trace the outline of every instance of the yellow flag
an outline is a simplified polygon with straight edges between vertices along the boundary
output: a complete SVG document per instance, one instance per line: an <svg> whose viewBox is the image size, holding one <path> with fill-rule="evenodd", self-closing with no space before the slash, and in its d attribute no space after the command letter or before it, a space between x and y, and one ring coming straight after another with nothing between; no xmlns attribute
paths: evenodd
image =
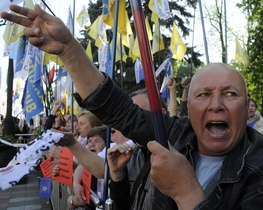
<svg viewBox="0 0 263 210"><path fill-rule="evenodd" d="M104 23L112 27L113 27L114 23L115 9L115 0L108 0L108 4L105 4L104 2L103 9L103 19ZM124 35L127 33L126 30L126 20L125 13L126 9L125 2L124 0L120 0L119 5L118 22L118 29L120 34Z"/></svg>
<svg viewBox="0 0 263 210"><path fill-rule="evenodd" d="M148 6L151 11L152 11L151 19L155 24L157 22L159 18L155 5L154 0L150 0Z"/></svg>
<svg viewBox="0 0 263 210"><path fill-rule="evenodd" d="M170 48L173 54L172 58L179 60L182 60L186 52L186 47L180 35L175 23L173 23L173 28L172 35L170 43Z"/></svg>
<svg viewBox="0 0 263 210"><path fill-rule="evenodd" d="M241 46L237 35L235 39L236 41L236 49L235 56L235 60L242 61L244 60L243 50Z"/></svg>
<svg viewBox="0 0 263 210"><path fill-rule="evenodd" d="M64 95L62 99L61 100L62 104L61 107L62 111L61 109L63 116L64 114L64 116L68 114L68 97L66 93L66 89L64 92Z"/></svg>
<svg viewBox="0 0 263 210"><path fill-rule="evenodd" d="M148 19L148 17L146 17L145 20L146 29L149 41L150 40L152 40L153 39L152 32Z"/></svg>
<svg viewBox="0 0 263 210"><path fill-rule="evenodd" d="M246 68L248 66L250 62L249 61L249 57L247 53L246 46L244 40L244 36L242 36L243 48L244 64Z"/></svg>
<svg viewBox="0 0 263 210"><path fill-rule="evenodd" d="M81 11L78 16L77 15L76 21L79 23L80 27L89 27L91 25L90 18L88 11L89 10L85 7L87 6L83 6L82 10Z"/></svg>
<svg viewBox="0 0 263 210"><path fill-rule="evenodd" d="M95 40L97 39L99 35L98 32L99 22L101 18L101 16L98 16L94 22L92 24L89 29L90 29L88 33L89 36Z"/></svg>
<svg viewBox="0 0 263 210"><path fill-rule="evenodd" d="M152 54L156 54L155 53L164 49L164 45L162 35L160 32L159 20L156 24L155 22L155 27L153 37L152 50Z"/></svg>
<svg viewBox="0 0 263 210"><path fill-rule="evenodd" d="M87 46L86 53L87 54L91 61L93 61L93 56L91 48L91 42L89 41Z"/></svg>
<svg viewBox="0 0 263 210"><path fill-rule="evenodd" d="M138 42L137 36L136 38L132 49L132 55L136 57L137 59L137 57L140 58L140 52Z"/></svg>
<svg viewBox="0 0 263 210"><path fill-rule="evenodd" d="M53 54L44 53L44 58L43 65L45 65L49 64L50 61L52 61L56 63L57 65L62 66L63 66L62 62L58 56Z"/></svg>

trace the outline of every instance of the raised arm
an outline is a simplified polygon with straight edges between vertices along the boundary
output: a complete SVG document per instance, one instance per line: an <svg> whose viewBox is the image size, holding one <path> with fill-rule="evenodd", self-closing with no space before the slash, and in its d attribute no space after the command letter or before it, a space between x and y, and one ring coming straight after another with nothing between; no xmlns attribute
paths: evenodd
<svg viewBox="0 0 263 210"><path fill-rule="evenodd" d="M1 17L5 19L16 23L25 26L24 34L29 37L29 41L31 44L48 53L58 55L61 60L65 66L77 88L78 92L83 99L85 98L97 88L99 84L105 80L103 74L99 71L97 69L89 59L86 54L83 48L73 36L65 25L62 20L47 13L41 9L39 5L35 5L35 10L33 10L15 5L11 5L10 9L16 13L23 15L23 16L14 15L6 12L1 13Z"/></svg>

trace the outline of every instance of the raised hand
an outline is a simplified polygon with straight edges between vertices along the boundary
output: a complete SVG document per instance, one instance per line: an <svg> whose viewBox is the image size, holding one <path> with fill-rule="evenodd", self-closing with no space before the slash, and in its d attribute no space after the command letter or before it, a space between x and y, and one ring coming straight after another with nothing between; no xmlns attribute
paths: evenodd
<svg viewBox="0 0 263 210"><path fill-rule="evenodd" d="M24 34L29 37L29 41L31 44L48 53L59 55L63 53L65 49L67 44L74 38L68 29L65 25L62 20L47 13L41 9L39 5L35 5L35 10L33 10L15 5L11 5L10 8L13 12L20 14L21 16L15 15L10 13L2 12L1 15L2 18L16 23L25 26Z"/></svg>
<svg viewBox="0 0 263 210"><path fill-rule="evenodd" d="M131 157L133 150L135 147L136 146L131 147L131 146L125 143L124 144L120 144L116 145L111 148L108 149L107 153L108 163L110 170L110 175L112 180L116 182L120 181L124 178L125 174L125 168L127 164Z"/></svg>

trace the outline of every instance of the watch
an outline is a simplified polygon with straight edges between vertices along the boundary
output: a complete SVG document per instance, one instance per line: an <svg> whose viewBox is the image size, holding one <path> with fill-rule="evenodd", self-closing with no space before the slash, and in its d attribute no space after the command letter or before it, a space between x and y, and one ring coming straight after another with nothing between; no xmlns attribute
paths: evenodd
<svg viewBox="0 0 263 210"><path fill-rule="evenodd" d="M71 196L70 202L71 206L75 209L77 206L74 205L74 196Z"/></svg>

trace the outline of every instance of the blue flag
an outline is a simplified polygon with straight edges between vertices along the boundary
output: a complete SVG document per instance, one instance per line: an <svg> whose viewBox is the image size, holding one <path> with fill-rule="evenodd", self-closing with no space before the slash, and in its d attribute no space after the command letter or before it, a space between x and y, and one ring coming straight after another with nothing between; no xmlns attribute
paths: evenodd
<svg viewBox="0 0 263 210"><path fill-rule="evenodd" d="M52 178L47 177L44 177L40 178L40 186L39 197L42 198L49 198L51 197L52 187Z"/></svg>
<svg viewBox="0 0 263 210"><path fill-rule="evenodd" d="M42 100L43 98L43 90L42 83L41 79L35 82L34 79L35 76L34 75L35 66L42 65L42 64L37 63L40 61L39 60L34 58L38 56L32 56L30 62L29 72L28 76L27 87L27 92L25 100L25 108L26 122L30 122L28 121L34 116L38 114L43 111L44 108Z"/></svg>

